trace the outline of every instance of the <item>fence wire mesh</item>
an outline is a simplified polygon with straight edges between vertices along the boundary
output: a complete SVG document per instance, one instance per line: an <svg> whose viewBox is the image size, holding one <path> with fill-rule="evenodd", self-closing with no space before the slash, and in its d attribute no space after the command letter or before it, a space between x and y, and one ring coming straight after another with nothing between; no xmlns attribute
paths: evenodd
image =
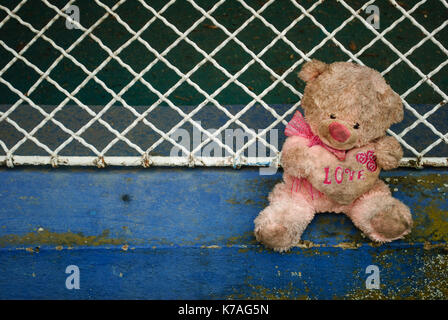
<svg viewBox="0 0 448 320"><path fill-rule="evenodd" d="M284 139L282 132L293 111L299 107L304 85L296 76L303 63L313 58L325 61L350 61L376 68L401 96L405 110L405 120L387 131L402 144L405 154L402 166L448 166L447 57L448 4L446 0L396 1L363 1L187 0L89 1L11 0L0 2L0 163L9 166L29 164L40 165L134 165L229 166L278 164L280 148ZM240 145L226 142L225 136L237 130L245 135ZM376 6L379 26L372 25L371 5ZM180 129L191 138L186 144L178 138ZM180 151L173 156L173 148Z"/></svg>

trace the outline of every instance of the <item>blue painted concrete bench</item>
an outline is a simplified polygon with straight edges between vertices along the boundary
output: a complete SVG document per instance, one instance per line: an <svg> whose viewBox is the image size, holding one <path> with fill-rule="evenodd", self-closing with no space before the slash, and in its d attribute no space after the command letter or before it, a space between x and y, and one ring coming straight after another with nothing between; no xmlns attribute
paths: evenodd
<svg viewBox="0 0 448 320"><path fill-rule="evenodd" d="M302 242L288 253L280 254L264 248L256 242L252 234L254 218L267 203L267 194L281 178L281 173L271 176L259 176L257 168L229 169L93 169L1 168L0 176L0 299L7 299L308 299L412 298L417 299L448 298L448 254L446 242L448 238L448 172L444 170L398 170L381 174L395 195L411 207L415 222L413 232L403 240L379 246L366 239L344 215L318 214L304 234ZM366 289L366 267L376 265L379 272L379 289ZM80 289L67 289L65 280L73 274L65 272L70 264L79 267Z"/></svg>

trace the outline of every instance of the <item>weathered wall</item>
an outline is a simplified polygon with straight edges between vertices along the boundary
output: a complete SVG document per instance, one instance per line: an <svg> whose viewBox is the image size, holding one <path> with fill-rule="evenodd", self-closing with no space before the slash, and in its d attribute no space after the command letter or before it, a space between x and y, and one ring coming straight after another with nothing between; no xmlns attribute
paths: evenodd
<svg viewBox="0 0 448 320"><path fill-rule="evenodd" d="M428 170L422 171L400 170L382 174L382 178L390 185L394 195L411 207L415 222L414 230L405 240L378 246L365 239L346 216L327 213L318 215L304 234L302 244L286 254L278 254L257 244L252 233L254 218L267 203L266 196L281 177L280 172L273 176L260 176L257 169L152 169L147 170L113 169L24 169L0 169L0 298L146 298L150 299L283 298L291 299L320 298L448 298L448 283L446 242L448 238L447 202L448 178L446 170ZM65 267L76 264L81 270L81 290L65 289ZM366 267L372 263L380 268L381 290L365 290Z"/></svg>

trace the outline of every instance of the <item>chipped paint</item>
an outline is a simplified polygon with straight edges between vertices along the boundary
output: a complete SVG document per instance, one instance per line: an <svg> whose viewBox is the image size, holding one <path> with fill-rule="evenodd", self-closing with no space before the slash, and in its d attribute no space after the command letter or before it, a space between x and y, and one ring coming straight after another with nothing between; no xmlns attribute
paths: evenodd
<svg viewBox="0 0 448 320"><path fill-rule="evenodd" d="M368 290L364 288L359 288L352 290L342 297L333 297L339 299L371 299L378 300L389 299L421 300L448 299L448 256L445 250L447 248L442 248L442 253L435 252L431 254L422 254L414 249L406 250L404 255L398 255L396 250L386 250L374 257L374 264L378 265L383 273L387 274L390 270L395 269L396 276L388 279L387 285L382 282L379 290ZM399 274L404 274L403 268L408 268L406 264L411 262L416 266L414 273L404 279L400 278Z"/></svg>
<svg viewBox="0 0 448 320"><path fill-rule="evenodd" d="M238 244L252 245L256 245L257 243L252 230L251 231L247 231L240 235L230 237L226 239L225 240L227 246L240 245Z"/></svg>
<svg viewBox="0 0 448 320"><path fill-rule="evenodd" d="M448 252L448 244L446 243L439 243L433 244L427 241L425 242L424 243L424 247L422 247L426 250L442 249L443 250Z"/></svg>
<svg viewBox="0 0 448 320"><path fill-rule="evenodd" d="M89 246L112 245L118 245L123 243L124 239L110 238L110 231L106 229L100 235L96 235L87 236L81 233L65 232L53 232L46 230L39 232L30 232L24 235L19 235L9 234L0 237L0 247L28 244L39 245L57 245L57 247L61 246Z"/></svg>
<svg viewBox="0 0 448 320"><path fill-rule="evenodd" d="M128 169L95 171L86 169L46 171L44 175L28 169L2 172L6 186L0 192L2 198L9 206L1 208L0 241L1 266L16 273L0 276L0 283L9 283L12 276L20 282L8 297L22 297L20 288L32 286L26 278L32 279L36 290L28 293L29 297L44 290L51 297L69 297L69 292L59 291L60 283L50 280L41 285L36 283L44 278L41 269L61 273L68 264L77 263L89 273L93 270L98 274L110 274L111 265L120 266L115 276L120 282L109 278L86 283L79 297L88 298L88 291L95 287L105 288L104 292L115 290L116 297L183 298L309 299L324 298L350 299L447 297L447 274L438 269L446 268L447 242L446 208L447 174L441 171L394 171L383 176L395 196L410 206L414 216L415 229L405 240L382 245L366 239L345 215L319 213L307 229L302 240L290 252L281 254L257 244L253 232L253 220L267 202L267 195L280 180L280 175L260 177L257 170L244 169L239 172L218 169L196 170L153 169L136 172ZM382 273L382 286L379 291L365 290L365 267L370 264L378 265ZM32 187L23 181L39 181L39 188ZM39 199L32 201L18 198L23 196ZM128 195L131 201L125 202L122 195ZM21 188L8 188L8 183ZM31 275L34 270L37 276L34 280ZM192 281L198 281L197 286L191 286ZM71 232L78 229L84 233ZM58 203L64 198L63 206ZM61 188L52 189L55 184Z"/></svg>
<svg viewBox="0 0 448 320"><path fill-rule="evenodd" d="M235 299L242 300L240 299L250 300L310 300L309 296L297 294L297 291L294 286L291 281L285 288L267 288L261 285L256 285L248 284L249 295L235 293L228 296L225 298L233 300Z"/></svg>
<svg viewBox="0 0 448 320"><path fill-rule="evenodd" d="M341 248L345 250L346 249L357 249L361 247L363 245L359 243L349 242L342 242L335 245L332 247L336 247Z"/></svg>
<svg viewBox="0 0 448 320"><path fill-rule="evenodd" d="M422 175L408 175L391 177L388 182L391 186L396 187L399 191L412 198L416 202L411 209L413 214L414 226L412 233L405 238L410 242L419 242L423 243L431 239L431 241L448 241L448 211L446 207L446 200L448 197L448 176L442 172Z"/></svg>

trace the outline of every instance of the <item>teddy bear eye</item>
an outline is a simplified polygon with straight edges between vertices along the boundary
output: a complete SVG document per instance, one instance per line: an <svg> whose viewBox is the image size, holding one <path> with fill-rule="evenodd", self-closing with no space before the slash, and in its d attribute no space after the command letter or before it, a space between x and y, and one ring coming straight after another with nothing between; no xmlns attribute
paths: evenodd
<svg viewBox="0 0 448 320"><path fill-rule="evenodd" d="M355 129L359 129L360 125L357 123L352 127Z"/></svg>
<svg viewBox="0 0 448 320"><path fill-rule="evenodd" d="M333 114L331 114L330 117L332 119L336 119L336 116Z"/></svg>

